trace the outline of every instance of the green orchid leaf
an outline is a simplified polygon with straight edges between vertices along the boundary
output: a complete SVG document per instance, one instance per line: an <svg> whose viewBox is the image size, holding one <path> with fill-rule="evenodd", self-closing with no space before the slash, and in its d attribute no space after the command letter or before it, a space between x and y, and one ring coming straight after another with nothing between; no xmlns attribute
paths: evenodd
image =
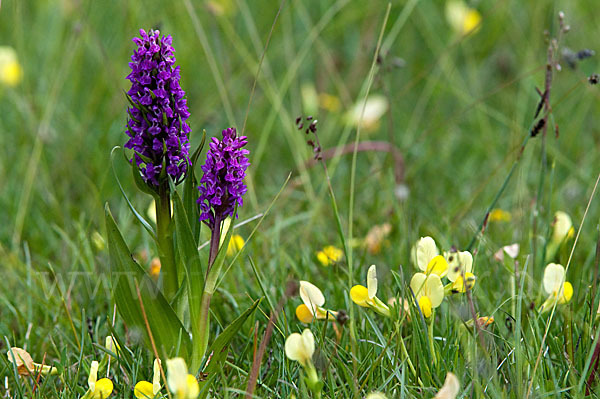
<svg viewBox="0 0 600 399"><path fill-rule="evenodd" d="M202 392L201 398L205 398L208 393L208 389L204 389L206 384L212 381L212 376L220 370L227 357L227 353L229 345L234 337L240 330L245 321L254 313L262 299L262 298L257 300L245 311L219 334L219 335L209 348L207 352L210 361L204 368L203 373L208 374L208 379L200 383L201 392Z"/></svg>
<svg viewBox="0 0 600 399"><path fill-rule="evenodd" d="M187 358L191 344L188 333L172 308L152 279L134 260L118 228L107 204L105 210L109 253L111 268L111 279L114 298L119 312L131 329L138 330L145 339L147 346L152 349L148 328L152 335L155 344L160 356L172 356L176 355ZM175 351L179 345L179 352Z"/></svg>
<svg viewBox="0 0 600 399"><path fill-rule="evenodd" d="M187 296L189 305L192 336L197 337L199 332L195 330L199 327L197 320L200 310L202 290L204 286L204 271L199 253L187 216L182 200L178 193L173 191L174 217L177 247L179 258L185 272L185 279L187 287Z"/></svg>

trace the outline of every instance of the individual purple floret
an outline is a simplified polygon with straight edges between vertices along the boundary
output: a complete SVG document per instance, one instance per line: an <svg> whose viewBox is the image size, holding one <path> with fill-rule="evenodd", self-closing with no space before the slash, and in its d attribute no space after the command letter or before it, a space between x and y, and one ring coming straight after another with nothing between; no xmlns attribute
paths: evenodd
<svg viewBox="0 0 600 399"><path fill-rule="evenodd" d="M161 37L159 30L140 31L140 37L132 38L137 47L132 56L129 65L132 71L126 78L133 84L127 93L132 106L128 110L129 117L126 133L130 138L124 147L135 150L135 159L145 181L151 185L159 186L163 163L167 170L162 176L170 175L176 184L180 182L186 171L189 161L189 142L188 135L191 130L186 121L189 115L184 92L179 85L180 75L179 66L173 67L175 60L171 35Z"/></svg>
<svg viewBox="0 0 600 399"><path fill-rule="evenodd" d="M250 152L242 147L246 146L247 141L245 136L238 137L235 128L229 128L222 131L223 139L212 138L205 163L202 167L204 173L199 185L200 196L197 201L200 205L201 210L200 221L206 221L210 228L214 231L215 221L221 221L228 216L233 216L235 205L243 206L242 196L248 190L243 181L249 162L247 156Z"/></svg>

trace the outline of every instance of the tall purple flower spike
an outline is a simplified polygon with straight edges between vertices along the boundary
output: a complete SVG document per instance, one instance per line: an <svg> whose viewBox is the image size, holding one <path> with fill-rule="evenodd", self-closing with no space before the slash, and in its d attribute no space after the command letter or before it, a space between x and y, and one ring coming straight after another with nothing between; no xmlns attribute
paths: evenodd
<svg viewBox="0 0 600 399"><path fill-rule="evenodd" d="M133 84L127 93L132 104L128 111L127 134L130 138L124 147L135 150L135 160L145 181L154 186L159 186L159 177L170 175L176 184L181 181L187 169L189 161L189 134L191 130L186 121L189 115L184 91L180 88L180 66L174 67L175 59L171 35L161 37L159 30L140 31L140 37L132 38L137 47L132 56L129 65L132 71L126 78ZM162 169L164 165L166 174Z"/></svg>
<svg viewBox="0 0 600 399"><path fill-rule="evenodd" d="M235 128L229 128L222 131L223 139L212 138L205 163L202 167L204 173L199 186L200 197L197 201L200 205L201 210L200 221L206 221L210 228L214 231L215 221L221 221L228 216L233 216L235 205L242 206L243 202L242 196L248 190L243 181L247 169L250 164L247 157L249 151L242 148L248 143L245 136L238 137Z"/></svg>

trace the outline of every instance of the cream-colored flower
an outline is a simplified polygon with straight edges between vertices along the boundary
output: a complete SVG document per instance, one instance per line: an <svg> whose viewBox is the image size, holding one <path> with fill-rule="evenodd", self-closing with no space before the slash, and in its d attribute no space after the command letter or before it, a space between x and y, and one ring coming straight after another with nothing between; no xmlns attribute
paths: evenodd
<svg viewBox="0 0 600 399"><path fill-rule="evenodd" d="M390 316L389 307L376 296L378 287L378 282L376 272L376 265L371 265L367 273L367 287L360 285L353 286L350 291L350 295L353 302L362 307L368 307L373 309L384 316Z"/></svg>
<svg viewBox="0 0 600 399"><path fill-rule="evenodd" d="M444 253L444 256L447 261L449 266L447 276L449 280L453 283L451 288L453 292L458 292L462 293L466 291L466 287L473 288L475 281L475 277L472 271L473 261L473 257L469 251L450 251Z"/></svg>
<svg viewBox="0 0 600 399"><path fill-rule="evenodd" d="M574 234L574 230L572 225L572 221L569 215L562 211L557 211L554 216L552 227L553 227L551 240L556 243L560 244L564 240L573 236Z"/></svg>
<svg viewBox="0 0 600 399"><path fill-rule="evenodd" d="M303 302L303 303L296 308L296 314L299 320L305 323L311 323L314 319L323 320L334 320L337 316L338 312L323 308L326 299L320 289L313 284L307 281L300 281L299 294Z"/></svg>
<svg viewBox="0 0 600 399"><path fill-rule="evenodd" d="M285 355L291 360L300 362L304 368L312 365L312 359L315 349L314 337L310 329L305 329L302 334L296 333L291 334L286 340L285 345Z"/></svg>
<svg viewBox="0 0 600 399"><path fill-rule="evenodd" d="M435 241L430 236L419 238L411 250L411 258L413 263L422 271L427 274L436 274L442 278L446 275L448 268L448 264L445 258L439 254Z"/></svg>
<svg viewBox="0 0 600 399"><path fill-rule="evenodd" d="M56 368L46 365L42 365L34 362L31 356L28 352L21 348L16 347L12 347L7 353L7 357L10 363L14 363L16 366L18 374L23 376L34 375L39 372L44 375L50 374L54 374L58 371Z"/></svg>
<svg viewBox="0 0 600 399"><path fill-rule="evenodd" d="M174 394L176 399L196 399L199 394L199 385L197 379L192 375L188 373L187 366L183 358L167 359L167 384L170 391Z"/></svg>
<svg viewBox="0 0 600 399"><path fill-rule="evenodd" d="M551 309L556 304L563 304L569 302L573 295L573 288L570 282L566 281L565 270L563 266L559 264L551 263L546 266L544 271L543 284L544 290L549 296L540 309L543 313Z"/></svg>
<svg viewBox="0 0 600 399"><path fill-rule="evenodd" d="M444 296L444 286L440 277L436 274L427 275L423 273L416 273L411 280L410 286L415 296L417 302L425 318L428 318L432 315L433 309L439 307L443 300Z"/></svg>
<svg viewBox="0 0 600 399"><path fill-rule="evenodd" d="M12 47L4 46L0 46L0 83L10 87L15 87L21 82L23 74L23 70L18 60L16 51Z"/></svg>
<svg viewBox="0 0 600 399"><path fill-rule="evenodd" d="M461 35L466 35L472 32L476 32L480 26L482 18L480 13L475 9L470 8L461 0L453 0L446 2L446 10L445 8L446 19L454 31Z"/></svg>
<svg viewBox="0 0 600 399"><path fill-rule="evenodd" d="M448 372L446 376L445 381L442 387L438 392L434 398L435 399L455 399L460 391L460 384L457 377L452 373Z"/></svg>
<svg viewBox="0 0 600 399"><path fill-rule="evenodd" d="M389 107L388 101L385 96L373 94L368 97L365 105L364 99L360 99L348 113L347 118L348 122L353 126L357 127L360 126L367 131L375 130L379 126L379 122L381 118L387 111Z"/></svg>
<svg viewBox="0 0 600 399"><path fill-rule="evenodd" d="M448 268L447 277L450 281L454 282L460 276L464 273L471 273L473 264L473 258L472 254L468 251L448 251L450 252L445 252L444 256L448 263Z"/></svg>
<svg viewBox="0 0 600 399"><path fill-rule="evenodd" d="M387 399L387 398L383 393L379 392L372 392L368 394L365 399Z"/></svg>

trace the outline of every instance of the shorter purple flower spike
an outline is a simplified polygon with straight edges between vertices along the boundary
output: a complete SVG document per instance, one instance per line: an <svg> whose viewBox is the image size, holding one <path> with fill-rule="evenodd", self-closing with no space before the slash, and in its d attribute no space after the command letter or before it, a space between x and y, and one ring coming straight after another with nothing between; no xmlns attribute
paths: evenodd
<svg viewBox="0 0 600 399"><path fill-rule="evenodd" d="M135 160L145 181L154 186L159 186L159 176L170 175L175 183L179 183L187 170L189 159L189 142L188 135L191 130L186 121L189 116L185 95L179 84L180 78L179 66L174 67L175 59L171 36L161 36L159 30L140 31L140 36L133 39L137 47L132 56L129 65L132 72L126 77L131 83L131 87L127 94L132 106L128 110L127 134L130 138L124 147L136 151ZM162 171L163 166L167 169Z"/></svg>
<svg viewBox="0 0 600 399"><path fill-rule="evenodd" d="M212 138L205 163L202 167L204 173L200 181L199 191L201 195L197 201L200 205L201 210L200 221L206 221L210 228L214 231L215 221L221 221L228 216L233 216L236 203L240 208L243 204L242 196L248 190L243 181L247 169L250 164L247 157L249 151L243 148L247 143L246 136L237 137L236 128L229 128L222 131L223 139Z"/></svg>

